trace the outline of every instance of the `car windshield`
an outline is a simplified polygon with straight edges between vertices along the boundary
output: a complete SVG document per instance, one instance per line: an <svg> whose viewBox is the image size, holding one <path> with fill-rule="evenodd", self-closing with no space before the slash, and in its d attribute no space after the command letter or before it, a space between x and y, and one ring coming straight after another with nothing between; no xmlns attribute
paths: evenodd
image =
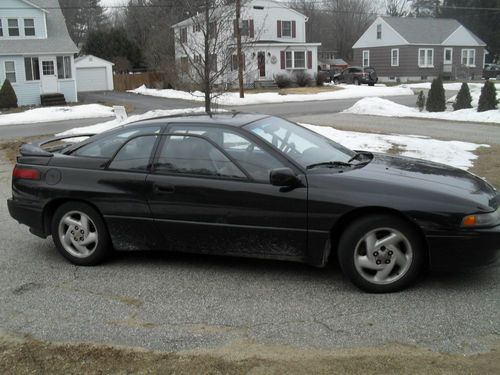
<svg viewBox="0 0 500 375"><path fill-rule="evenodd" d="M277 117L270 117L245 126L247 129L267 142L289 157L302 167L306 167L314 164L326 162L342 162L347 163L356 153L306 128Z"/></svg>

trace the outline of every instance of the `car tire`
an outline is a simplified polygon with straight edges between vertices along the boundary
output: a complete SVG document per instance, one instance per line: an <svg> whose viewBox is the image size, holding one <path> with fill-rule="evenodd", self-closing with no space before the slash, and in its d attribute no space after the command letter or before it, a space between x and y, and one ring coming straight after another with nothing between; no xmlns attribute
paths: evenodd
<svg viewBox="0 0 500 375"><path fill-rule="evenodd" d="M369 83L368 85L373 87L374 85L375 87L375 83Z"/></svg>
<svg viewBox="0 0 500 375"><path fill-rule="evenodd" d="M400 291L410 285L420 274L425 263L426 255L424 242L415 228L408 222L396 216L384 215L371 215L353 222L343 233L339 242L338 253L339 263L344 274L351 282L364 291L372 293L387 293Z"/></svg>
<svg viewBox="0 0 500 375"><path fill-rule="evenodd" d="M355 78L353 81L354 84L356 85L360 85L360 83L359 79Z"/></svg>
<svg viewBox="0 0 500 375"><path fill-rule="evenodd" d="M340 83L340 82L338 78L334 78L333 81L334 84L337 85Z"/></svg>
<svg viewBox="0 0 500 375"><path fill-rule="evenodd" d="M51 226L53 240L59 252L67 259L74 264L84 266L92 266L102 263L109 253L110 242L108 230L99 212L89 205L81 202L67 202L60 206L54 213Z"/></svg>

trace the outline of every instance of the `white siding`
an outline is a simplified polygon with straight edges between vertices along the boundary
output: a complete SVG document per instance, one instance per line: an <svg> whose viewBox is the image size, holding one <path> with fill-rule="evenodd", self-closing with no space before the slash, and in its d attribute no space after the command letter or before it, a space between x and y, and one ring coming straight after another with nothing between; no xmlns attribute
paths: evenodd
<svg viewBox="0 0 500 375"><path fill-rule="evenodd" d="M3 36L1 39L20 39L25 38L24 34L24 25L23 18L30 18L34 19L36 37L31 36L25 37L28 38L47 38L47 32L45 24L45 16L44 12L21 1L17 0L1 0L0 14L0 18L2 18ZM7 18L17 18L20 31L20 37L9 37L7 27ZM7 9L12 8L14 9Z"/></svg>

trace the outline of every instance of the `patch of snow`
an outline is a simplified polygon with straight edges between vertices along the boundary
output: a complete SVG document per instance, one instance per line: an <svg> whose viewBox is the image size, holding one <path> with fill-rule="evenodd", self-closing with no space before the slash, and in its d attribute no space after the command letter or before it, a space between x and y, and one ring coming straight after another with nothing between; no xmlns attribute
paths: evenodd
<svg viewBox="0 0 500 375"><path fill-rule="evenodd" d="M473 86L469 85L470 93L472 98L472 102L471 103L473 107L477 107L478 105L479 100L482 86L473 85L475 86ZM499 99L500 101L500 85L496 85L497 89L497 99ZM454 103L456 99L457 95L456 95L452 97L446 102L450 103Z"/></svg>
<svg viewBox="0 0 500 375"><path fill-rule="evenodd" d="M119 126L138 121L147 119L151 119L159 117L180 115L187 114L196 114L205 112L205 108L200 107L200 108L183 109L165 110L155 110L147 112L143 114L130 116L125 121L121 122L120 120L116 119L106 122L83 127L74 128L58 134L56 136L76 135L88 133L93 133L97 134L114 128Z"/></svg>
<svg viewBox="0 0 500 375"><path fill-rule="evenodd" d="M23 112L6 114L0 115L0 126L5 125L13 125L33 123L53 122L58 121L72 120L88 118L113 117L114 113L113 109L110 107L98 104L89 104L87 105L53 107L47 107L31 109Z"/></svg>
<svg viewBox="0 0 500 375"><path fill-rule="evenodd" d="M412 83L402 84L396 87L415 89L417 90L424 89L430 89L431 85L431 82L424 82L420 83ZM445 90L454 91L459 91L462 84L461 82L455 82L451 83L444 83L443 86ZM468 85L471 91L477 89L481 89L484 85L484 83L469 83L468 81ZM497 90L500 90L500 83L495 84Z"/></svg>
<svg viewBox="0 0 500 375"><path fill-rule="evenodd" d="M457 121L488 123L500 123L500 110L493 110L482 112L477 112L475 108L455 111L439 112L429 112L425 111L421 112L416 108L409 107L395 103L389 100L375 97L371 98L364 98L360 100L351 107L343 112L344 113L390 117L408 117Z"/></svg>
<svg viewBox="0 0 500 375"><path fill-rule="evenodd" d="M474 161L478 158L473 152L481 147L489 147L488 145L457 141L442 141L423 136L403 135L387 135L345 131L326 126L319 126L307 124L302 125L339 143L351 149L378 152L386 152L394 146L403 150L401 154L404 156L423 159L441 163L453 166L457 168L468 169L472 167Z"/></svg>
<svg viewBox="0 0 500 375"><path fill-rule="evenodd" d="M215 98L214 102L219 105L234 106L271 103L299 102L310 101L320 101L336 99L343 99L367 97L380 96L393 96L414 95L413 91L409 88L378 86L373 87L367 86L343 85L338 85L343 89L329 92L322 92L311 94L293 94L281 95L277 92L261 93L255 94L247 93L243 99L239 97L239 93L231 92L227 92ZM159 90L157 89L149 89L144 85L136 89L127 91L136 94L174 99L197 101L204 101L204 93L197 91L191 93L183 91L168 89Z"/></svg>

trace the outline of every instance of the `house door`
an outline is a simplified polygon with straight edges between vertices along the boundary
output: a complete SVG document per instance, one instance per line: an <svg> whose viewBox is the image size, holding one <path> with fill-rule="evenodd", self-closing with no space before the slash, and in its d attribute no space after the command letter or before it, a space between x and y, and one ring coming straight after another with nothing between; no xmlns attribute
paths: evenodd
<svg viewBox="0 0 500 375"><path fill-rule="evenodd" d="M58 93L58 80L56 68L56 64L55 59L50 59L48 58L41 61L41 67L42 71L41 78L42 92L43 94L54 93Z"/></svg>
<svg viewBox="0 0 500 375"><path fill-rule="evenodd" d="M258 61L259 77L264 77L266 76L265 63L265 52L261 52L263 51L259 52L258 53Z"/></svg>

